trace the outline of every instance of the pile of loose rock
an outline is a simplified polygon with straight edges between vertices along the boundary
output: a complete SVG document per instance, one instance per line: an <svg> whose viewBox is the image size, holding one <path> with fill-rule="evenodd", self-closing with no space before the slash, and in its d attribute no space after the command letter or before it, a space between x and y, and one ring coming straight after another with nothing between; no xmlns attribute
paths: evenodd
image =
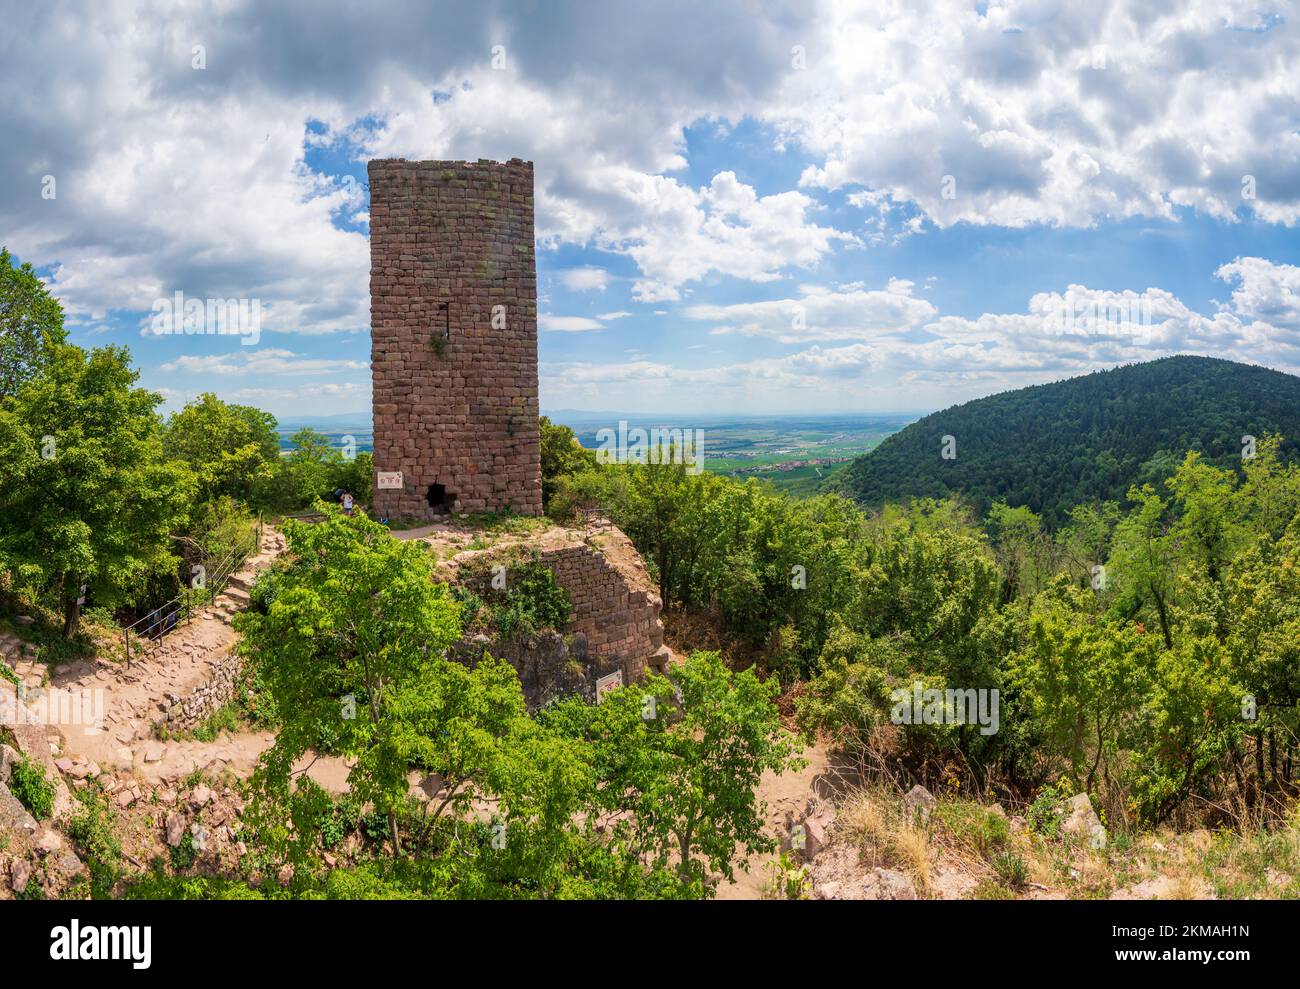
<svg viewBox="0 0 1300 989"><path fill-rule="evenodd" d="M0 878L7 878L7 883L0 884L0 896L49 897L61 895L88 877L87 869L52 824L68 812L70 801L61 809L57 805L50 822L38 822L9 789L14 766L27 755L8 745L0 745L0 833L9 838L0 857ZM66 789L56 771L51 777L51 782L57 780L66 795Z"/></svg>

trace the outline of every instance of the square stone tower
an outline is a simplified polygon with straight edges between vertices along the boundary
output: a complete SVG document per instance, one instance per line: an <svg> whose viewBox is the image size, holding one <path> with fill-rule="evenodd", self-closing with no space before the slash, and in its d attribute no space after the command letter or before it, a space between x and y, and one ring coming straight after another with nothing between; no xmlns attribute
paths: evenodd
<svg viewBox="0 0 1300 989"><path fill-rule="evenodd" d="M373 509L378 518L437 518L453 512L511 510L528 516L542 513L532 164L515 158L507 162L372 160L368 167L370 189L371 307L375 482Z"/></svg>

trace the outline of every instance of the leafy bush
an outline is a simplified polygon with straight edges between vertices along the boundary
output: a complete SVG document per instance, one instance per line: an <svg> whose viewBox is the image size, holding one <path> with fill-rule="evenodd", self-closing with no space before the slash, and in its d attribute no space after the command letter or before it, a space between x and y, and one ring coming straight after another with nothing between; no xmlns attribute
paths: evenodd
<svg viewBox="0 0 1300 989"><path fill-rule="evenodd" d="M97 790L88 787L76 792L76 796L83 806L68 822L67 833L91 873L91 896L97 899L110 898L114 886L121 874L120 861L122 850L115 828L115 817L107 802Z"/></svg>
<svg viewBox="0 0 1300 989"><path fill-rule="evenodd" d="M22 759L13 766L9 788L12 793L31 813L38 820L48 819L53 811L55 792L55 787L47 778L43 767L26 759Z"/></svg>
<svg viewBox="0 0 1300 989"><path fill-rule="evenodd" d="M515 641L525 639L543 629L561 629L568 623L572 610L571 600L566 590L557 583L551 570L535 557L527 560L496 560L487 558L462 571L462 586L452 591L462 606L462 621L467 624L481 614L502 639Z"/></svg>
<svg viewBox="0 0 1300 989"><path fill-rule="evenodd" d="M1026 812L1026 818L1032 831L1045 838L1053 839L1059 836L1064 817L1064 789L1068 789L1068 783L1062 780L1062 791L1058 791L1057 787L1049 785L1041 789Z"/></svg>
<svg viewBox="0 0 1300 989"><path fill-rule="evenodd" d="M560 478L580 473L596 465L596 453L580 446L572 428L552 422L543 415L540 419L541 467L544 506L549 513L552 500L558 488Z"/></svg>
<svg viewBox="0 0 1300 989"><path fill-rule="evenodd" d="M191 867L198 857L198 852L194 844L192 833L186 829L179 844L171 849L170 856L172 868L178 872L183 871Z"/></svg>
<svg viewBox="0 0 1300 989"><path fill-rule="evenodd" d="M333 849L342 843L348 835L357 830L361 823L361 808L355 801L345 798L336 803L327 814L323 815L319 824L322 846L327 850Z"/></svg>

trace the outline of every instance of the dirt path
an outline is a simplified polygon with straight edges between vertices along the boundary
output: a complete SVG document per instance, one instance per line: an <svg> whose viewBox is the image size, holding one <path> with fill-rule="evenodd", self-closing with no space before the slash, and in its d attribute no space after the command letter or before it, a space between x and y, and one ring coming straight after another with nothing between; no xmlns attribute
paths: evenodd
<svg viewBox="0 0 1300 989"><path fill-rule="evenodd" d="M282 534L267 526L257 553L249 558L211 605L194 615L190 622L167 636L153 651L134 660L131 666L105 661L84 661L56 668L48 685L72 692L88 691L95 709L102 711L102 729L96 724L65 724L48 732L62 759L106 769L136 769L155 776L159 765L187 765L221 760L235 768L251 764L261 752L259 735L237 736L208 743L155 740L155 728L170 707L210 681L214 667L227 656L239 637L230 626L232 616L249 602L249 591L258 572L268 566L286 546ZM26 683L39 674L38 663L23 659L14 669Z"/></svg>
<svg viewBox="0 0 1300 989"><path fill-rule="evenodd" d="M792 816L799 820L809 801L826 793L827 753L821 746L814 745L805 749L800 755L809 763L804 769L779 775L766 771L763 775L757 791L758 799L766 802L766 832L779 841L788 836L787 818ZM777 854L751 857L747 870L735 868L733 881L724 881L718 886L716 898L722 900L761 899L769 880L768 864L777 859Z"/></svg>

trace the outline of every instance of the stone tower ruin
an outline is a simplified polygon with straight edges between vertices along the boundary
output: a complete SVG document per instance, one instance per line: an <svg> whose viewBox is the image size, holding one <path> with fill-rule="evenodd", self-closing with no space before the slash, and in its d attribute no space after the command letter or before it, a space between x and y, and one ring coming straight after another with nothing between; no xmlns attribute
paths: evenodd
<svg viewBox="0 0 1300 989"><path fill-rule="evenodd" d="M372 511L380 518L438 518L450 513L509 510L529 516L542 513L532 164L515 158L508 162L410 161L398 159L369 162L370 203L372 372L375 479Z"/></svg>

